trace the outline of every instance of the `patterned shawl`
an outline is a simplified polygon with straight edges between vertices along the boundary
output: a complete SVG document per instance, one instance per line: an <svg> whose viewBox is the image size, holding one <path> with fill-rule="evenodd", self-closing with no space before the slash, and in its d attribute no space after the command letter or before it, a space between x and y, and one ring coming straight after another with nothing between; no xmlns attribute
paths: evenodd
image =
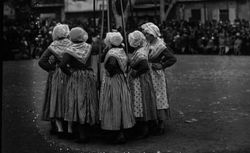
<svg viewBox="0 0 250 153"><path fill-rule="evenodd" d="M90 44L83 42L81 43L73 44L72 42L72 46L71 44L70 49L66 50L66 54L67 53L71 55L75 58L80 62L84 64L86 64L87 61L91 54L91 50L92 46Z"/></svg>
<svg viewBox="0 0 250 153"><path fill-rule="evenodd" d="M159 38L157 38L157 40L151 44L149 43L145 46L148 48L149 52L148 58L151 60L156 58L161 54L164 49L166 49L166 46L164 41Z"/></svg>
<svg viewBox="0 0 250 153"><path fill-rule="evenodd" d="M128 57L127 56L123 48L111 48L108 52L105 58L104 63L104 64L108 61L109 57L115 57L117 60L122 71L125 73L125 72L127 68Z"/></svg>
<svg viewBox="0 0 250 153"><path fill-rule="evenodd" d="M51 49L51 50L56 57L60 60L62 60L63 54L64 53L68 50L69 50L72 43L69 39L63 39L61 40L56 40L52 42L48 48Z"/></svg>
<svg viewBox="0 0 250 153"><path fill-rule="evenodd" d="M148 60L148 49L146 47L142 47L140 48L136 51L134 52L131 58L131 65L134 66L135 65L142 60L146 60L144 59Z"/></svg>

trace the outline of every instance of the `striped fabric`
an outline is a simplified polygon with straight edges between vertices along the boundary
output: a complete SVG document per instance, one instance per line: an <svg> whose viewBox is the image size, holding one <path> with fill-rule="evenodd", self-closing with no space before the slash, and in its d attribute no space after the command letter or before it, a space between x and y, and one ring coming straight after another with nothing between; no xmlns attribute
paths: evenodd
<svg viewBox="0 0 250 153"><path fill-rule="evenodd" d="M68 121L72 121L77 122L81 124L85 124L87 123L91 125L93 125L97 123L99 119L98 118L98 102L97 89L96 80L93 71L89 70L75 70L69 79L66 90L67 104L65 107L66 112L65 115L65 120Z"/></svg>
<svg viewBox="0 0 250 153"><path fill-rule="evenodd" d="M102 92L100 98L100 112L101 128L105 130L117 130L131 128L135 123L133 112L131 105L131 97L129 89L124 74L117 74L112 77L109 77L105 75L104 81L102 87Z"/></svg>
<svg viewBox="0 0 250 153"><path fill-rule="evenodd" d="M45 91L45 96L43 106L42 105L41 119L45 121L49 121L50 119L50 105L51 91L52 79L54 72L50 71L52 72L49 72L47 79Z"/></svg>
<svg viewBox="0 0 250 153"><path fill-rule="evenodd" d="M50 118L64 118L65 108L65 91L68 78L61 70L60 68L56 68L56 69L52 77L51 91L50 104L50 112L49 114Z"/></svg>

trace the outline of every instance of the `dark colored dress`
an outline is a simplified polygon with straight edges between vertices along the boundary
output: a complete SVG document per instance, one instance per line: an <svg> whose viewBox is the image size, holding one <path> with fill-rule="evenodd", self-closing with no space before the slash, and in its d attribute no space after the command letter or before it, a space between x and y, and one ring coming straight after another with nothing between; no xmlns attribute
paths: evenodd
<svg viewBox="0 0 250 153"><path fill-rule="evenodd" d="M62 72L58 65L62 59L63 54L71 44L70 40L66 39L61 39L63 40L57 40L53 42L52 43L45 51L41 57L39 61L39 66L43 69L50 73L49 74L46 85L45 93L45 97L42 110L42 115L41 115L43 120L50 120L55 118L59 118L63 119L65 115L64 112L65 108L65 92L67 80L67 76ZM50 59L52 57L54 57L54 60L51 64Z"/></svg>
<svg viewBox="0 0 250 153"><path fill-rule="evenodd" d="M134 114L137 120L146 121L158 120L157 119L157 112L155 100L156 100L155 95L153 90L153 85L151 79L148 62L148 52L144 46L133 53L130 64L131 68L132 69L129 77L130 79L130 86L133 104L133 106Z"/></svg>
<svg viewBox="0 0 250 153"><path fill-rule="evenodd" d="M84 43L80 43L76 44L73 44L71 47L72 50L64 54L62 62L60 66L63 72L69 76L69 78L66 89L66 95L65 118L66 121L71 121L76 122L82 124L88 124L93 125L97 123L99 119L98 116L98 97L97 90L96 77L91 66L91 45Z"/></svg>

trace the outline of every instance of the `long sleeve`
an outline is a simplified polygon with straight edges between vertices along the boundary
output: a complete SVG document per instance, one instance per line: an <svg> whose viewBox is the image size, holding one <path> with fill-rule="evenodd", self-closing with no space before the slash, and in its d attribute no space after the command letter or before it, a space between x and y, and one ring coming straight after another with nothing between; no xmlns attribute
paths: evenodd
<svg viewBox="0 0 250 153"><path fill-rule="evenodd" d="M136 71L136 76L139 76L149 70L148 64L147 60L141 60L135 67L131 67L135 70L133 71Z"/></svg>
<svg viewBox="0 0 250 153"><path fill-rule="evenodd" d="M101 62L104 62L106 55L108 52L109 51L109 47L105 47L107 48L104 48L103 53L101 55Z"/></svg>
<svg viewBox="0 0 250 153"><path fill-rule="evenodd" d="M161 59L160 63L161 63L163 69L167 68L165 67L169 67L171 66L177 62L177 60L173 53L170 51L168 47L161 53L161 56L160 54Z"/></svg>
<svg viewBox="0 0 250 153"><path fill-rule="evenodd" d="M92 43L92 49L91 54L94 55L98 55L99 54L99 50L104 48L104 45L102 41L98 39L98 40Z"/></svg>
<svg viewBox="0 0 250 153"><path fill-rule="evenodd" d="M67 66L68 63L72 60L72 56L67 53L66 52L63 56L63 58L60 64L59 65L59 66L64 73L68 75L71 75L71 73L68 67Z"/></svg>
<svg viewBox="0 0 250 153"><path fill-rule="evenodd" d="M55 70L56 66L54 63L50 63L49 60L50 56L54 56L53 55L49 49L46 49L42 55L38 63L41 68L48 72L51 71Z"/></svg>
<svg viewBox="0 0 250 153"><path fill-rule="evenodd" d="M119 73L121 73L122 72L120 68L117 60L115 60L117 59L113 57L109 57L109 58L105 65L106 70L108 71L111 77L116 74Z"/></svg>

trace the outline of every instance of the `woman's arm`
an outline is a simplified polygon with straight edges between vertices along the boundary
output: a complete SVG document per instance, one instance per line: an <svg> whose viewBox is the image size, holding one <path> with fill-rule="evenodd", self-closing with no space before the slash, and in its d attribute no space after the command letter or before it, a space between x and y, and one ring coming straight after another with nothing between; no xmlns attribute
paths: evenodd
<svg viewBox="0 0 250 153"><path fill-rule="evenodd" d="M177 60L173 53L169 50L171 50L168 46L162 53L162 55L161 62L160 62L162 66L163 69L167 68L165 67L169 67L171 66L177 62Z"/></svg>
<svg viewBox="0 0 250 153"><path fill-rule="evenodd" d="M64 73L68 75L71 75L71 73L68 67L67 66L68 63L72 60L72 56L69 54L68 53L64 53L63 58L60 64L59 65L59 66Z"/></svg>
<svg viewBox="0 0 250 153"><path fill-rule="evenodd" d="M109 47L105 47L101 55L101 62L104 62L106 55L109 50Z"/></svg>
<svg viewBox="0 0 250 153"><path fill-rule="evenodd" d="M133 66L133 70L131 74L132 76L133 77L137 77L149 70L148 62L145 58L145 60L141 60L134 68Z"/></svg>
<svg viewBox="0 0 250 153"><path fill-rule="evenodd" d="M50 62L50 57L53 56L54 56L49 49L46 49L42 55L38 63L41 68L48 72L51 71L55 70L56 67L55 62L50 63L52 62Z"/></svg>
<svg viewBox="0 0 250 153"><path fill-rule="evenodd" d="M109 57L109 58L105 65L104 65L106 70L109 72L110 76L111 77L117 73L122 71L121 70L119 66L119 64L115 57Z"/></svg>
<svg viewBox="0 0 250 153"><path fill-rule="evenodd" d="M170 50L172 50L168 47L164 49L161 53L158 58L159 62L155 63L152 64L152 68L157 70L164 69L167 67L169 67L176 63L177 61L176 57L174 55Z"/></svg>

